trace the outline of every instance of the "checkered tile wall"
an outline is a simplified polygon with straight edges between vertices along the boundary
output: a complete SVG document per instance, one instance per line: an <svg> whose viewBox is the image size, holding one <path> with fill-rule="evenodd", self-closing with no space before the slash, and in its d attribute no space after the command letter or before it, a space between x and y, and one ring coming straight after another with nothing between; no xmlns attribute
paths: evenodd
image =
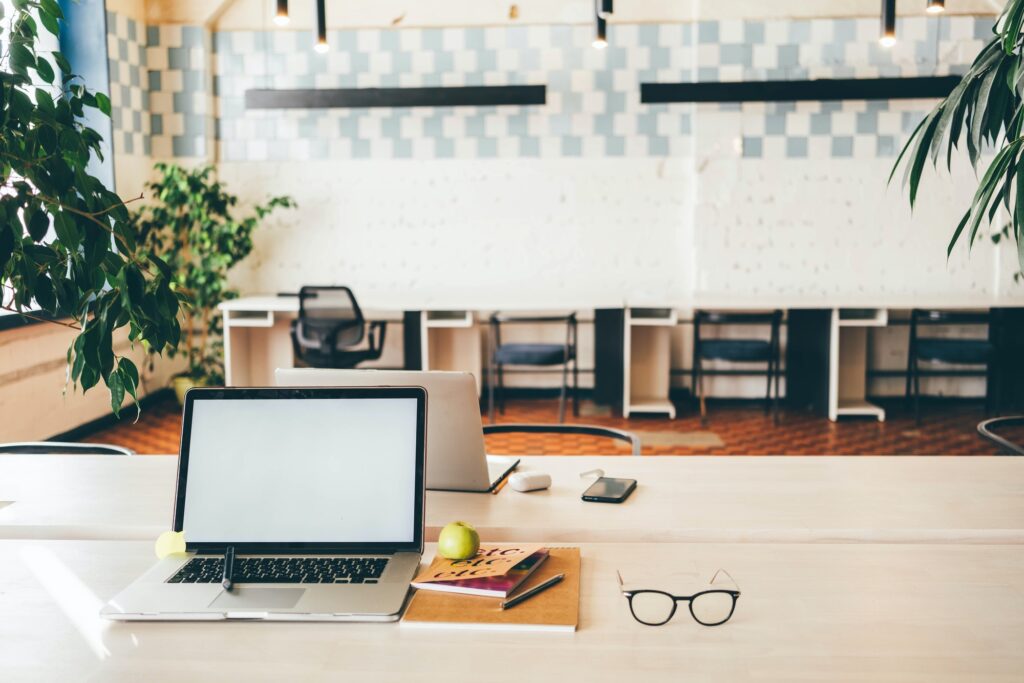
<svg viewBox="0 0 1024 683"><path fill-rule="evenodd" d="M147 27L147 84L150 92L152 148L153 155L161 158L172 157L205 157L211 154L213 123L210 32L199 26L162 25Z"/></svg>
<svg viewBox="0 0 1024 683"><path fill-rule="evenodd" d="M114 136L113 147L116 153L144 155L150 155L149 90L146 81L146 53L144 29L137 21L120 14L107 12L107 41L112 123Z"/></svg>
<svg viewBox="0 0 1024 683"><path fill-rule="evenodd" d="M932 75L963 72L991 32L991 19L967 17L913 17L898 22L899 44L888 51L877 44L878 19L726 21L655 25L615 25L610 28L610 45L604 52L591 49L591 26L534 26L332 31L327 55L315 53L307 31L209 32L198 26L150 26L146 32L143 89L136 94L131 47L143 38L130 22L114 15L111 51L113 82L122 90L116 130L120 149L138 149L150 133L154 157L209 155L215 137L224 161L332 158L446 158L614 156L680 156L692 153L698 128L721 112L739 112L740 141L744 157L869 157L893 155L932 103L928 101L874 101L725 105L640 105L639 84L645 81L711 81ZM243 97L248 88L365 87L528 84L547 83L548 99L546 106L332 110L245 110ZM149 91L150 130L134 127L140 109L130 107Z"/></svg>

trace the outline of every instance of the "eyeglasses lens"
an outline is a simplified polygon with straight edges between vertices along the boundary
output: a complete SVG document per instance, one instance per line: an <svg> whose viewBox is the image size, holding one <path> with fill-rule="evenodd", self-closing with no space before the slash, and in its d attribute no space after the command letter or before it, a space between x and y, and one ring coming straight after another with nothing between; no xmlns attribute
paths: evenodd
<svg viewBox="0 0 1024 683"><path fill-rule="evenodd" d="M638 592L633 595L631 602L631 607L634 617L642 623L650 625L658 625L663 623L671 617L675 604L674 599L667 595L656 592Z"/></svg>

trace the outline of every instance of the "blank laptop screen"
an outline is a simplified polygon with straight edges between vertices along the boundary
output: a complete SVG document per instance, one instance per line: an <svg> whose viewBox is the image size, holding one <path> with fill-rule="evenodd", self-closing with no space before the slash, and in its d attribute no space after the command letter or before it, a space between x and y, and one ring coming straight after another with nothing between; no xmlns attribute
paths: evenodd
<svg viewBox="0 0 1024 683"><path fill-rule="evenodd" d="M193 401L182 528L189 543L412 543L416 524L417 404L416 398L369 398L198 400Z"/></svg>

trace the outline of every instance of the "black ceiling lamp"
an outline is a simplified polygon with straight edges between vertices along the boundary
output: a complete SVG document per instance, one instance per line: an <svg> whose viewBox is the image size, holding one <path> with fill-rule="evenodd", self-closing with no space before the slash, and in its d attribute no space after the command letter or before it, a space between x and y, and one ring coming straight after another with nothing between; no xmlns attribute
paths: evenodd
<svg viewBox="0 0 1024 683"><path fill-rule="evenodd" d="M928 0L926 8L926 12L933 14L937 14L941 13L945 11L945 0Z"/></svg>
<svg viewBox="0 0 1024 683"><path fill-rule="evenodd" d="M329 48L327 38L325 0L316 0L316 41L313 48L320 53L326 53Z"/></svg>
<svg viewBox="0 0 1024 683"><path fill-rule="evenodd" d="M286 26L289 22L288 0L276 0L276 13L273 22L279 26Z"/></svg>
<svg viewBox="0 0 1024 683"><path fill-rule="evenodd" d="M881 25L881 35L879 41L883 47L892 47L896 41L896 32L895 28L896 20L896 0L882 0Z"/></svg>
<svg viewBox="0 0 1024 683"><path fill-rule="evenodd" d="M603 18L606 18L613 13L613 0L596 0L597 4L597 15Z"/></svg>

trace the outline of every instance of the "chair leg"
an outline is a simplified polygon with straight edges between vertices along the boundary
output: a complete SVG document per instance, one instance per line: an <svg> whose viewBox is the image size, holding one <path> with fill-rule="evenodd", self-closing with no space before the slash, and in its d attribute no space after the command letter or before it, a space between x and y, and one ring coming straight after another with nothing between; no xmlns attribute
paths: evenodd
<svg viewBox="0 0 1024 683"><path fill-rule="evenodd" d="M779 421L780 389L781 367L780 369L781 362L778 356L775 360L775 374L774 378L775 384L775 391L773 409L773 420L774 424L778 425Z"/></svg>
<svg viewBox="0 0 1024 683"><path fill-rule="evenodd" d="M770 358L768 361L766 376L767 382L764 406L764 410L765 416L769 414L771 407L771 393L773 374L774 361Z"/></svg>
<svg viewBox="0 0 1024 683"><path fill-rule="evenodd" d="M490 423L493 424L495 419L495 384L496 380L495 365L492 358L488 365L488 418Z"/></svg>
<svg viewBox="0 0 1024 683"><path fill-rule="evenodd" d="M921 424L920 399L921 398L920 389L920 370L916 361L915 361L913 369L914 402L915 424L919 427Z"/></svg>
<svg viewBox="0 0 1024 683"><path fill-rule="evenodd" d="M500 415L505 415L506 399L504 381L503 364L497 364L498 384L498 404Z"/></svg>
<svg viewBox="0 0 1024 683"><path fill-rule="evenodd" d="M560 394L559 411L559 424L564 423L568 380L568 360L563 364L562 383Z"/></svg>
<svg viewBox="0 0 1024 683"><path fill-rule="evenodd" d="M700 361L698 359L697 368L697 391L698 395L701 421L701 427L707 427L707 415L704 388L704 377Z"/></svg>
<svg viewBox="0 0 1024 683"><path fill-rule="evenodd" d="M574 358L573 361L573 415L578 418L579 415L579 395L578 372L578 359Z"/></svg>

